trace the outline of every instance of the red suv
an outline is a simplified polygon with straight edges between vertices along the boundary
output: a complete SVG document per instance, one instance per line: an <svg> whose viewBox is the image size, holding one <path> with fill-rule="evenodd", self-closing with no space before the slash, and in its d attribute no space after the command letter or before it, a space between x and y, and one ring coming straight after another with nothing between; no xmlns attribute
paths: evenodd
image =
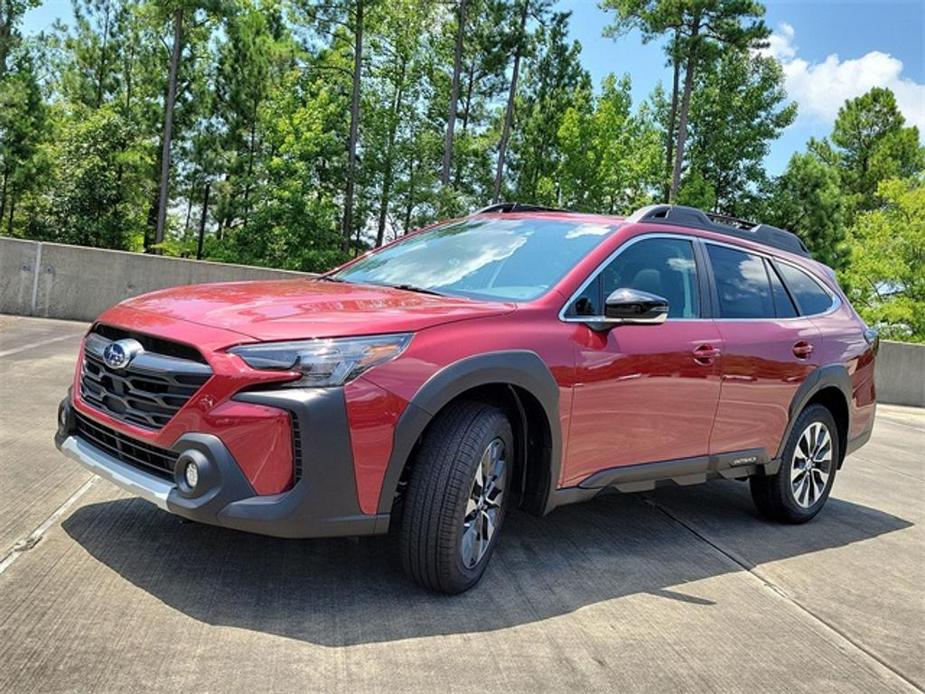
<svg viewBox="0 0 925 694"><path fill-rule="evenodd" d="M202 523L281 537L357 536L396 530L404 566L415 582L451 594L474 586L486 569L506 513L516 506L539 515L610 489L638 492L669 482L685 485L717 477L748 480L759 511L780 522L804 523L822 509L844 457L868 440L876 411L873 375L877 340L845 299L829 268L813 260L797 237L785 231L666 204L645 208L625 219L504 204L403 237L318 278L176 287L128 300L101 314L84 341L71 391L60 407L57 446L86 468L172 513Z"/></svg>

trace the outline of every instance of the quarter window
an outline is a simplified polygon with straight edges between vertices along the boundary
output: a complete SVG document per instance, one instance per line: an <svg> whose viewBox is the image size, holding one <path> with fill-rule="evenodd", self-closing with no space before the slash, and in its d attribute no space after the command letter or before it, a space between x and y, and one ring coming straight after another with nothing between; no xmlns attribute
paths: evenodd
<svg viewBox="0 0 925 694"><path fill-rule="evenodd" d="M772 264L767 261L768 269L768 274L770 279L773 298L777 317L782 318L796 317L798 314L795 306L787 290L782 283L781 280Z"/></svg>
<svg viewBox="0 0 925 694"><path fill-rule="evenodd" d="M575 316L598 316L603 314L603 303L608 295L619 288L630 288L645 291L667 299L669 306L668 318L696 318L700 316L700 300L696 265L692 242L684 239L650 238L633 243L620 252L579 295L570 307L569 314Z"/></svg>
<svg viewBox="0 0 925 694"><path fill-rule="evenodd" d="M814 315L823 313L831 308L833 301L831 294L821 287L819 283L806 273L788 264L778 262L777 266L780 271L783 280L798 305L800 312L804 315Z"/></svg>
<svg viewBox="0 0 925 694"><path fill-rule="evenodd" d="M767 271L762 257L725 247L707 243L707 250L712 267L719 301L719 313L721 318L736 319L775 318L775 313Z"/></svg>

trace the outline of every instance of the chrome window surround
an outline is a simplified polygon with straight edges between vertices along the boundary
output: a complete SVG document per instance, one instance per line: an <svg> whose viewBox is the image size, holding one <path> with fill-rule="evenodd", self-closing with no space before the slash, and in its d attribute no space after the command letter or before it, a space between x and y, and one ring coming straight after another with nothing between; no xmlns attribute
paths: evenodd
<svg viewBox="0 0 925 694"><path fill-rule="evenodd" d="M627 248L643 240L664 238L689 240L693 243L710 244L729 248L761 257L770 262L786 264L806 274L818 284L832 298L832 303L826 311L809 315L802 315L786 318L702 318L668 318L667 321L678 322L711 321L733 322L754 321L792 321L828 315L838 309L842 303L841 298L811 271L797 264L769 253L734 244L688 234L663 232L644 233L634 237L622 244L594 269L584 281L568 299L558 313L559 320L568 323L593 323L598 316L566 316L567 310L590 284L595 281L602 271Z"/></svg>

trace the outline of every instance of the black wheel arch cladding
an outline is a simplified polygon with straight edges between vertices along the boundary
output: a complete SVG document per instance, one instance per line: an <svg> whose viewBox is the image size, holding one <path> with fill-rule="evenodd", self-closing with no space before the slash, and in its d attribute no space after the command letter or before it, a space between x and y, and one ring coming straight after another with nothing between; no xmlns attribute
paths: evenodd
<svg viewBox="0 0 925 694"><path fill-rule="evenodd" d="M846 368L843 364L830 364L817 368L809 374L797 390L792 399L789 409L788 423L781 438L776 457L780 459L799 416L815 396L827 388L835 388L841 393L845 400L846 410L845 432L839 432L840 454L844 458L846 447L846 440L850 431L850 404L852 400L852 390L851 379ZM832 413L837 425L837 413Z"/></svg>
<svg viewBox="0 0 925 694"><path fill-rule="evenodd" d="M390 512L402 473L418 441L433 419L447 404L468 391L487 385L515 386L531 394L540 405L548 421L550 436L550 463L542 503L542 513L551 509L552 497L561 467L561 434L559 422L559 387L548 367L536 353L528 350L512 350L485 353L462 359L439 370L422 385L401 415L394 431L392 450L381 489L378 510L381 515Z"/></svg>

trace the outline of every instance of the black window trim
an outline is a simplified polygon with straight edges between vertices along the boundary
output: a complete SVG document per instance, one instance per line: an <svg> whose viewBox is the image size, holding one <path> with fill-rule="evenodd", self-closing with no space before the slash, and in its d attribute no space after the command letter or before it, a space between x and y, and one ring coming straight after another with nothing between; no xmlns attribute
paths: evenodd
<svg viewBox="0 0 925 694"><path fill-rule="evenodd" d="M770 284L770 278L767 274L768 270L767 264L770 260L770 256L757 252L753 252L751 249L733 244L715 242L709 239L701 239L704 245L703 254L709 269L709 276L714 309L713 320L718 321L758 321L783 320L776 316L776 306ZM766 275L771 303L775 316L767 317L735 318L725 318L721 316L720 304L716 279L712 263L706 248L707 244L728 248L747 255L752 255L761 259ZM799 310L796 303L793 304Z"/></svg>
<svg viewBox="0 0 925 694"><path fill-rule="evenodd" d="M819 280L812 272L796 263L783 259L775 255L732 243L727 243L705 238L699 238L702 243L726 247L746 253L762 257L768 261L777 269L777 265L786 264L808 275L830 296L832 303L826 311L809 315L802 313L799 305L783 278L782 274L778 271L778 277L793 301L798 313L797 316L785 318L723 318L718 315L718 295L712 266L709 262L709 257L705 258L708 264L714 300L717 311L713 320L727 322L756 321L789 321L824 316L833 312L841 306L842 301L838 294L830 289L825 282Z"/></svg>
<svg viewBox="0 0 925 694"><path fill-rule="evenodd" d="M769 260L774 267L781 282L791 299L800 317L805 318L817 317L826 315L838 308L841 304L840 297L829 288L826 283L822 282L811 272L794 263L790 263L773 257ZM812 313L805 312L795 294L789 286L785 277L778 267L781 264L785 264L802 273L807 276L821 288L823 292L829 296L831 302L828 308L822 312Z"/></svg>
<svg viewBox="0 0 925 694"><path fill-rule="evenodd" d="M705 276L710 267L705 264L705 251L699 246L704 239L693 235L665 232L647 232L632 237L620 245L597 266L570 296L557 314L560 321L568 323L588 323L594 316L569 315L568 310L580 296L588 286L597 281L604 269L624 251L631 246L644 240L663 238L663 239L684 240L691 242L697 275L700 307L700 316L695 318L667 318L666 321L681 322L711 320L714 313L714 299L710 289L710 280ZM598 289L599 301L603 301L602 289Z"/></svg>
<svg viewBox="0 0 925 694"><path fill-rule="evenodd" d="M777 318L781 319L797 317L802 317L799 305L789 288L784 281L782 276L778 269L774 264L771 258L766 257L764 260L765 268L771 292L772 304ZM791 306L796 313L796 316L783 316L779 315L778 300L777 295L773 287L772 273L777 279L783 289L785 294L791 303Z"/></svg>
<svg viewBox="0 0 925 694"><path fill-rule="evenodd" d="M685 239L693 243L701 294L700 300L701 316L697 318L668 318L667 321L682 322L709 320L725 322L772 321L791 321L828 315L838 309L842 303L840 296L829 288L827 284L816 277L814 273L796 263L783 259L773 254L734 243L729 243L690 234L663 232L645 232L627 240L610 253L588 276L571 295L558 312L558 320L569 323L587 323L593 316L568 315L568 310L581 294L620 253L633 244L645 239L656 238ZM706 250L707 243L762 257L767 262L771 263L798 312L798 316L790 317L758 318L723 318L719 316L719 301L713 269ZM809 315L804 314L782 275L776 267L780 264L786 264L808 275L830 296L832 303L826 311Z"/></svg>

